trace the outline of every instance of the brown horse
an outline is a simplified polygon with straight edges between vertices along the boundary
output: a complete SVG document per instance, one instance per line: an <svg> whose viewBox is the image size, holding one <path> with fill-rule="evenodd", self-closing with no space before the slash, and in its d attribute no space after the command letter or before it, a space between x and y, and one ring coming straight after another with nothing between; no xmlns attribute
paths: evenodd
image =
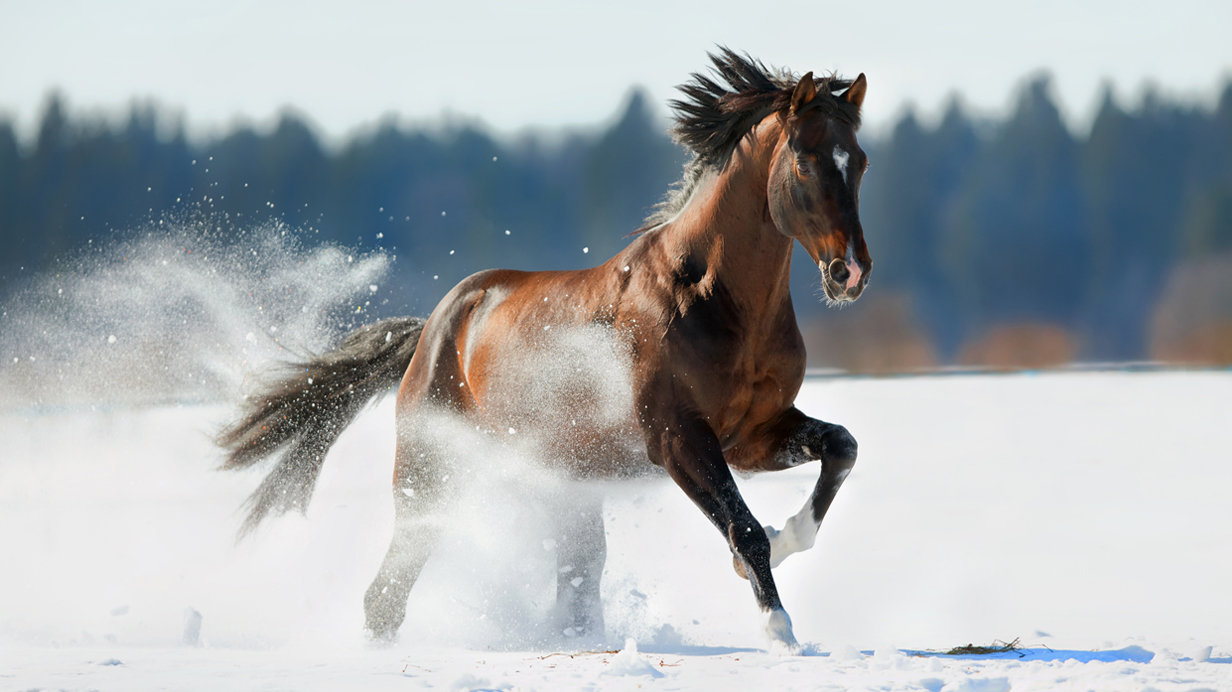
<svg viewBox="0 0 1232 692"><path fill-rule="evenodd" d="M872 266L858 215L858 192L868 160L855 139L867 80L789 75L723 48L710 76L697 74L682 89L674 135L695 153L684 179L625 250L597 268L536 273L490 269L457 284L427 319L390 319L356 330L332 353L298 365L253 399L245 416L218 438L230 451L227 467L242 467L287 448L253 497L245 531L271 511L305 507L326 451L355 414L373 398L397 383L396 527L387 557L365 597L366 624L376 638L392 638L404 619L408 595L440 532L434 514L445 507L464 474L449 475L456 455L439 433L442 411L490 433L520 430L541 432L545 464L559 465L571 476L612 477L660 466L725 536L738 573L750 581L772 648L798 649L770 570L790 554L811 547L823 516L856 459L857 443L844 427L810 418L792 405L804 378L805 352L789 293L789 266L795 241L820 269L825 297L835 303L856 300L867 283ZM598 587L606 553L602 514L587 507L562 513L558 560L576 571L558 579L558 606L573 631L603 631ZM779 531L759 525L739 493L731 473L779 470L819 460L821 475L806 506ZM546 362L591 376L563 378L559 386L545 386L540 375Z"/></svg>

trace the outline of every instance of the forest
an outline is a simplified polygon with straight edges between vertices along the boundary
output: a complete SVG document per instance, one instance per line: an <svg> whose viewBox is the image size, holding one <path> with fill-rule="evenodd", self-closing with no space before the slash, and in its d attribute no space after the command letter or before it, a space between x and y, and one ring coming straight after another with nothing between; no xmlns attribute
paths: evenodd
<svg viewBox="0 0 1232 692"><path fill-rule="evenodd" d="M1047 367L1075 362L1163 361L1196 365L1232 363L1232 81L1224 85L1213 109L1171 100L1150 90L1131 108L1107 91L1089 132L1075 134L1066 126L1044 76L1025 82L1007 115L996 119L976 117L956 97L938 121L926 122L907 109L891 129L861 138L871 162L861 195L861 217L876 269L865 298L842 310L824 307L816 271L798 251L792 293L812 366L876 373L942 366ZM341 141L327 144L307 119L288 111L270 128L240 127L200 142L155 103L135 103L121 122L71 113L65 96L51 93L30 142L20 140L15 122L0 119L0 303L89 246L99 248L174 220L191 218L226 236L278 223L310 245L333 244L360 252L383 251L393 256L395 296L381 312L426 314L453 284L474 271L495 266L525 269L593 267L617 251L681 173L688 155L671 140L644 93L635 89L610 125L595 130L497 136L470 122L413 129L389 117Z"/></svg>

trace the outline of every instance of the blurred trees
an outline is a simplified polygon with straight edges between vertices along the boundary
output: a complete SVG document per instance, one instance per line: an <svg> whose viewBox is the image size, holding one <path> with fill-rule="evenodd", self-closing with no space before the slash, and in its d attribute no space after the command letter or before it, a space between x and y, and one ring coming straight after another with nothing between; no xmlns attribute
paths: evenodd
<svg viewBox="0 0 1232 692"><path fill-rule="evenodd" d="M862 217L876 268L867 297L845 311L826 310L817 300L817 270L801 261L793 274L796 307L809 340L812 363L879 371L942 362L1039 361L1013 354L1032 347L1065 358L1122 360L1192 352L1177 325L1189 325L1219 353L1229 350L1216 335L1231 333L1220 301L1187 299L1221 291L1223 258L1232 255L1232 82L1226 86L1213 113L1148 94L1139 108L1127 110L1107 91L1089 136L1076 137L1065 127L1044 77L1026 83L1004 122L975 121L955 100L936 125L926 126L908 111L882 140L864 139L872 161L862 196ZM51 95L34 140L22 149L9 122L0 121L0 294L91 240L99 244L167 216L202 211L228 221L219 228L253 228L276 218L302 230L305 240L393 252L404 303L387 309L426 313L457 280L484 267L565 268L594 265L615 253L679 174L687 156L670 142L642 93L634 91L611 126L598 133L502 140L467 124L417 132L387 121L332 148L325 146L304 119L287 112L268 133L242 127L211 141L196 144L152 105L138 103L121 125L68 115L61 95ZM1204 268L1178 283L1173 275L1195 265Z"/></svg>
<svg viewBox="0 0 1232 692"><path fill-rule="evenodd" d="M1039 358L1014 355L1024 349L1082 359L1123 360L1165 355L1151 345L1153 324L1176 324L1155 315L1172 273L1188 271L1198 260L1232 252L1232 84L1227 84L1214 112L1167 102L1151 91L1133 112L1118 105L1108 89L1088 137L1075 137L1064 127L1044 77L1026 83L1005 122L975 122L954 104L936 128L923 128L908 112L887 140L871 147L873 167L866 178L861 214L876 266L875 283L910 296L922 325L944 362L1038 365ZM1167 309L1194 312L1179 322L1208 324L1226 319L1195 301L1172 300Z"/></svg>

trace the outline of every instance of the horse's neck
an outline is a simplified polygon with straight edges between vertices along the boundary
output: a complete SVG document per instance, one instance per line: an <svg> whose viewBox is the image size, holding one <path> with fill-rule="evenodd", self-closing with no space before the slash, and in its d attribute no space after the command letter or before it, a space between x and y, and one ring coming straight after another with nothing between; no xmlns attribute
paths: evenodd
<svg viewBox="0 0 1232 692"><path fill-rule="evenodd" d="M691 256L705 261L708 268L733 296L755 313L765 317L789 305L789 273L793 241L780 233L771 220L767 207L767 186L776 132L763 131L746 140L734 154L728 165L702 182L673 224L673 240L676 256Z"/></svg>

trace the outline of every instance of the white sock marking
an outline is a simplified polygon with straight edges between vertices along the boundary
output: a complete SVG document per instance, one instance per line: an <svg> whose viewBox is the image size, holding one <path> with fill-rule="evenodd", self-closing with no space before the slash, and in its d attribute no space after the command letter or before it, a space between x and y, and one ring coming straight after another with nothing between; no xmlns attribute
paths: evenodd
<svg viewBox="0 0 1232 692"><path fill-rule="evenodd" d="M841 173L844 184L847 184L847 166L849 159L849 154L841 149L838 145L833 150L832 156L836 166Z"/></svg>
<svg viewBox="0 0 1232 692"><path fill-rule="evenodd" d="M764 613L763 629L769 642L770 653L782 655L795 655L800 653L801 649L794 635L790 618L784 609L780 607Z"/></svg>
<svg viewBox="0 0 1232 692"><path fill-rule="evenodd" d="M784 561L787 556L809 549L814 545L819 525L813 518L812 511L812 500L811 496L801 510L785 522L784 528L780 531L770 526L763 527L771 543L771 558L770 563L772 568L776 567Z"/></svg>

